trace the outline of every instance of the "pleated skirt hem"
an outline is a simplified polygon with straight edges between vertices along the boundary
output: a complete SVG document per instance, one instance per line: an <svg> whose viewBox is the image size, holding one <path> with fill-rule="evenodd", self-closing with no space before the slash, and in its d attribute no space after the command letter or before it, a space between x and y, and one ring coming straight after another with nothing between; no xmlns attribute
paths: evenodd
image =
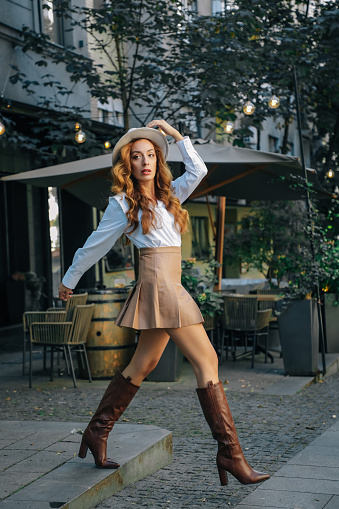
<svg viewBox="0 0 339 509"><path fill-rule="evenodd" d="M139 271L139 278L122 308L115 321L115 325L122 327L128 327L139 330L158 328L176 328L183 327L204 322L200 309L189 294L181 284L181 247L163 247L159 248L140 248Z"/></svg>

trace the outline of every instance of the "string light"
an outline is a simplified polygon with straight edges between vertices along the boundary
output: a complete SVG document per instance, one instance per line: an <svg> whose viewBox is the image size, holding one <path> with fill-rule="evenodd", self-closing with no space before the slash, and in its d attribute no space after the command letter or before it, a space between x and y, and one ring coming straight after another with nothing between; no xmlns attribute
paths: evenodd
<svg viewBox="0 0 339 509"><path fill-rule="evenodd" d="M84 143L86 140L86 135L82 130L78 130L75 135L75 141L80 144Z"/></svg>
<svg viewBox="0 0 339 509"><path fill-rule="evenodd" d="M0 136L4 134L6 129L4 124L1 122L0 123Z"/></svg>
<svg viewBox="0 0 339 509"><path fill-rule="evenodd" d="M268 104L271 109L275 109L279 107L280 103L280 101L278 97L274 95L273 95L268 102Z"/></svg>
<svg viewBox="0 0 339 509"><path fill-rule="evenodd" d="M111 142L109 141L105 141L104 144L105 149L110 149L111 147Z"/></svg>
<svg viewBox="0 0 339 509"><path fill-rule="evenodd" d="M235 126L233 122L229 121L227 121L224 127L224 131L228 134L232 134L234 130Z"/></svg>
<svg viewBox="0 0 339 509"><path fill-rule="evenodd" d="M76 122L74 127L76 132L75 137L75 141L80 144L84 143L86 140L86 134L81 129L81 124L78 122Z"/></svg>
<svg viewBox="0 0 339 509"><path fill-rule="evenodd" d="M333 178L335 174L333 170L331 169L329 169L326 174L329 178Z"/></svg>
<svg viewBox="0 0 339 509"><path fill-rule="evenodd" d="M244 106L243 108L243 112L247 115L251 115L253 114L255 110L255 106L254 105L251 101L247 101Z"/></svg>

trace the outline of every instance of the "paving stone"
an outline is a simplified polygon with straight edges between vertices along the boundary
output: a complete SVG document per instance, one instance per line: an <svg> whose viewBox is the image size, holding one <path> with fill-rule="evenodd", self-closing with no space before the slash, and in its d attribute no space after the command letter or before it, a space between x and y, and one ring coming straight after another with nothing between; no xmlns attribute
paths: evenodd
<svg viewBox="0 0 339 509"><path fill-rule="evenodd" d="M269 490L284 491L289 491L303 493L310 493L339 495L339 479L335 480L322 480L286 477L273 476L273 477L264 483L260 488L261 491Z"/></svg>
<svg viewBox="0 0 339 509"><path fill-rule="evenodd" d="M10 499L6 499L0 502L0 508L3 509L23 509L23 505L22 501L14 501ZM24 509L52 509L53 505L52 507L49 502L45 502L31 501L33 502L26 501L24 507ZM63 507L60 505L54 505L54 508L58 508Z"/></svg>
<svg viewBox="0 0 339 509"><path fill-rule="evenodd" d="M34 455L34 451L22 451L18 450L10 451L6 451L6 449L2 449L0 452L0 471L2 471L12 466L17 464L22 461L31 456Z"/></svg>
<svg viewBox="0 0 339 509"><path fill-rule="evenodd" d="M287 477L299 478L310 479L339 480L339 466L338 468L322 466L307 466L293 465L289 463L281 468L276 475L280 477L286 476Z"/></svg>
<svg viewBox="0 0 339 509"><path fill-rule="evenodd" d="M313 383L315 377L284 377L273 384L269 386L264 389L264 393L269 395L282 396L292 396L296 394L303 389Z"/></svg>
<svg viewBox="0 0 339 509"><path fill-rule="evenodd" d="M339 429L334 429L332 426L331 429L323 433L321 436L317 438L312 442L312 446L316 446L320 447L325 446L326 448L330 447L336 449L338 454L339 454Z"/></svg>
<svg viewBox="0 0 339 509"><path fill-rule="evenodd" d="M13 493L20 488L27 485L36 479L35 473L27 472L20 472L20 475L13 475L9 469L1 473L0 500L8 496Z"/></svg>
<svg viewBox="0 0 339 509"><path fill-rule="evenodd" d="M19 440L17 440L6 448L6 450L16 449L25 450L34 450L41 451L51 444L51 441L56 442L65 438L70 434L71 430L63 433L54 432L52 438L49 429L48 431L48 426L44 425L44 431L37 431L37 432Z"/></svg>
<svg viewBox="0 0 339 509"><path fill-rule="evenodd" d="M324 509L338 509L339 507L339 497L337 496L333 496Z"/></svg>
<svg viewBox="0 0 339 509"><path fill-rule="evenodd" d="M69 456L62 454L58 455L57 453L49 451L40 451L34 454L27 458L12 466L10 471L14 474L21 472L25 470L39 474L44 474L62 464L69 459Z"/></svg>
<svg viewBox="0 0 339 509"><path fill-rule="evenodd" d="M291 461L291 463L296 465L319 466L324 466L339 468L339 456L333 455L333 448L329 447L317 446L313 446L301 452L296 455Z"/></svg>
<svg viewBox="0 0 339 509"><path fill-rule="evenodd" d="M290 491L291 492L268 490L256 490L246 498L246 503L248 506L264 508L268 507L293 509L323 509L326 503L331 499L331 495L302 493ZM243 506L238 504L239 509Z"/></svg>
<svg viewBox="0 0 339 509"><path fill-rule="evenodd" d="M2 449L13 443L13 439L0 439L0 449Z"/></svg>

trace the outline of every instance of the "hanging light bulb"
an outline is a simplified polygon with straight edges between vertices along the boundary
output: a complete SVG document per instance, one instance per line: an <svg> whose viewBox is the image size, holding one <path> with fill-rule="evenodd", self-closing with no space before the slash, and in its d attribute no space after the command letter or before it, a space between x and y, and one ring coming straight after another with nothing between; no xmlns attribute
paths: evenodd
<svg viewBox="0 0 339 509"><path fill-rule="evenodd" d="M75 141L80 144L84 143L86 140L86 134L81 130L77 130L76 134L75 135Z"/></svg>
<svg viewBox="0 0 339 509"><path fill-rule="evenodd" d="M105 149L110 149L111 147L111 142L109 141L105 141L104 144Z"/></svg>
<svg viewBox="0 0 339 509"><path fill-rule="evenodd" d="M268 102L268 104L271 109L275 109L279 107L280 103L280 101L278 97L274 95L273 95Z"/></svg>
<svg viewBox="0 0 339 509"><path fill-rule="evenodd" d="M329 169L326 174L329 178L333 178L335 174L333 170L331 169Z"/></svg>
<svg viewBox="0 0 339 509"><path fill-rule="evenodd" d="M4 124L1 122L0 123L0 136L4 134L6 129Z"/></svg>
<svg viewBox="0 0 339 509"><path fill-rule="evenodd" d="M76 131L79 131L81 128L81 124L77 122L76 122L74 127Z"/></svg>
<svg viewBox="0 0 339 509"><path fill-rule="evenodd" d="M243 112L247 115L251 115L253 114L255 110L255 106L254 105L251 101L247 101L244 106L243 108Z"/></svg>
<svg viewBox="0 0 339 509"><path fill-rule="evenodd" d="M227 121L224 127L224 131L228 134L232 134L234 130L235 126L233 122L229 121Z"/></svg>

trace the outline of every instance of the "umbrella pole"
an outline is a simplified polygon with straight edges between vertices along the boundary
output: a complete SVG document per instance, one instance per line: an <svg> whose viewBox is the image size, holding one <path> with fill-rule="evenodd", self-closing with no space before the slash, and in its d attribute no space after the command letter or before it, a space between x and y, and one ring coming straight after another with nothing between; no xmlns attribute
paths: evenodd
<svg viewBox="0 0 339 509"><path fill-rule="evenodd" d="M222 266L223 260L224 234L225 212L226 202L226 198L222 196L218 197L217 222L217 226L216 249L215 260L221 264L221 266L216 268L216 272L218 277L218 282L215 288L216 292L221 290Z"/></svg>
<svg viewBox="0 0 339 509"><path fill-rule="evenodd" d="M302 166L306 183L306 198L307 216L309 224L311 227L311 236L310 243L312 259L313 264L315 265L315 256L314 235L312 225L310 201L307 172L305 162L303 145L301 121L298 90L296 67L293 67L294 86L296 106L299 137L300 151ZM322 318L320 293L318 276L316 275L315 284L317 307L319 326L319 335L322 358L322 363L323 367L322 374L325 375L326 373L325 347L323 322Z"/></svg>
<svg viewBox="0 0 339 509"><path fill-rule="evenodd" d="M97 289L104 289L105 287L103 277L103 261L101 258L98 263L99 279L99 280L96 284ZM97 227L99 224L101 219L100 214L100 210L98 209L96 209L96 213Z"/></svg>

